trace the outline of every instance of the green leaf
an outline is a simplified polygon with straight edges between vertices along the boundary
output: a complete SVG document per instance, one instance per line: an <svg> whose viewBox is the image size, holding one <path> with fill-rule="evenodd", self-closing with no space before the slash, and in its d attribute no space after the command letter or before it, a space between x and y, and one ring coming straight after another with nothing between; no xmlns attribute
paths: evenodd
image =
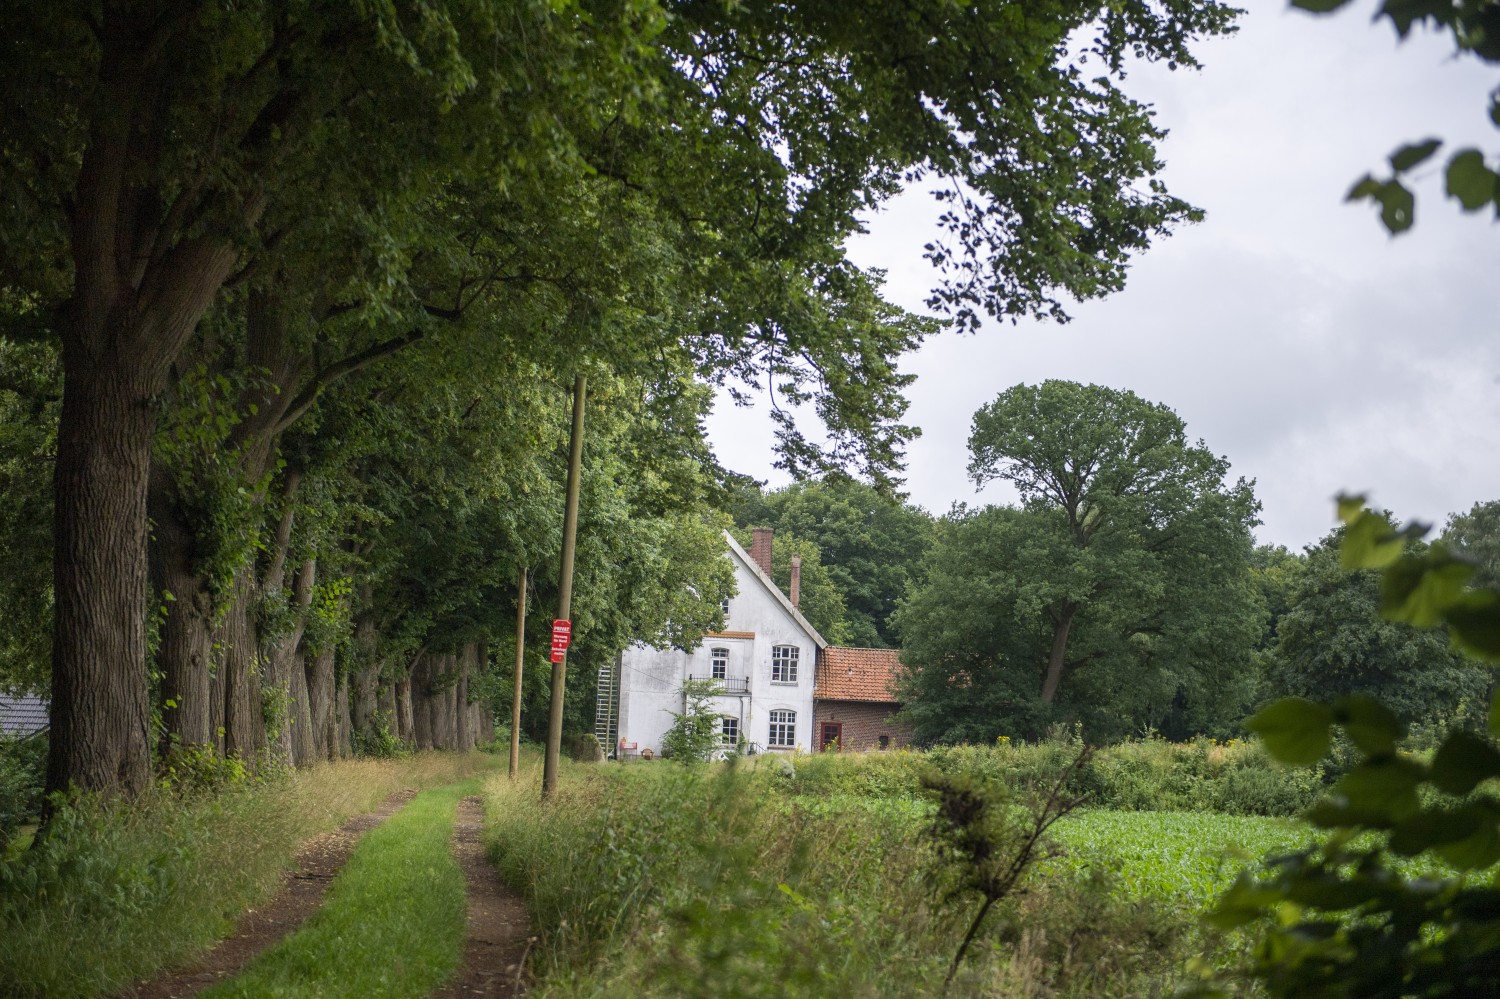
<svg viewBox="0 0 1500 999"><path fill-rule="evenodd" d="M1431 782L1441 790L1454 795L1467 795L1483 780L1500 776L1500 750L1486 740L1469 732L1460 731L1449 735L1438 749L1431 762Z"/></svg>
<svg viewBox="0 0 1500 999"><path fill-rule="evenodd" d="M1447 170L1447 194L1458 200L1465 211L1477 211L1493 200L1496 192L1496 175L1485 165L1482 153L1474 149L1466 149L1455 155L1449 162Z"/></svg>
<svg viewBox="0 0 1500 999"><path fill-rule="evenodd" d="M1353 695L1340 699L1334 706L1334 717L1358 748L1369 756L1392 752L1397 741L1405 735L1405 726L1393 712L1378 701L1366 695Z"/></svg>
<svg viewBox="0 0 1500 999"><path fill-rule="evenodd" d="M1370 511L1363 511L1346 528L1340 547L1340 563L1347 570L1369 568L1382 569L1394 563L1400 556L1404 548L1405 541L1402 535L1397 533L1384 518Z"/></svg>
<svg viewBox="0 0 1500 999"><path fill-rule="evenodd" d="M1294 766L1311 766L1323 758L1331 748L1329 728L1335 718L1333 708L1296 697L1277 700L1246 720L1245 727L1260 737L1271 756L1283 763Z"/></svg>
<svg viewBox="0 0 1500 999"><path fill-rule="evenodd" d="M1500 687L1497 687L1492 694L1491 703L1488 716L1488 727L1491 735L1496 738L1500 738Z"/></svg>
<svg viewBox="0 0 1500 999"><path fill-rule="evenodd" d="M1339 521L1347 525L1353 523L1363 513L1367 501L1365 495L1340 494L1337 498L1337 517Z"/></svg>
<svg viewBox="0 0 1500 999"><path fill-rule="evenodd" d="M1418 811L1420 807L1417 789L1424 775L1424 768L1412 761L1398 757L1387 757L1380 760L1363 763L1350 770L1334 785L1333 793L1343 798L1351 810L1377 816L1386 821L1381 824L1399 821Z"/></svg>
<svg viewBox="0 0 1500 999"><path fill-rule="evenodd" d="M1492 813L1486 821L1482 821L1474 834L1462 840L1437 847L1434 852L1445 861L1461 870L1475 870L1487 868L1500 861L1500 829L1496 823L1496 818Z"/></svg>
<svg viewBox="0 0 1500 999"><path fill-rule="evenodd" d="M1336 10L1350 2L1350 0L1291 0L1291 6L1314 13L1328 13Z"/></svg>
<svg viewBox="0 0 1500 999"><path fill-rule="evenodd" d="M1471 591L1464 594L1462 599L1447 608L1444 615L1453 644L1467 654L1494 662L1500 662L1500 594L1488 591Z"/></svg>
<svg viewBox="0 0 1500 999"><path fill-rule="evenodd" d="M1480 829L1482 812L1474 806L1463 806L1458 808L1441 808L1425 809L1404 819L1394 827L1389 842L1391 850L1404 856L1414 856L1433 847L1458 842L1474 836Z"/></svg>
<svg viewBox="0 0 1500 999"><path fill-rule="evenodd" d="M1392 168L1397 172L1401 172L1409 170L1420 164L1432 156L1442 146L1442 140L1433 138L1417 143L1403 146L1389 157Z"/></svg>
<svg viewBox="0 0 1500 999"><path fill-rule="evenodd" d="M1442 623L1447 609L1461 600L1465 586L1475 570L1471 563L1454 555L1441 546L1436 546L1422 556L1403 558L1387 569L1381 579L1381 612L1386 618L1422 628L1432 628Z"/></svg>
<svg viewBox="0 0 1500 999"><path fill-rule="evenodd" d="M1397 181L1392 180L1383 185L1379 193L1374 196L1382 203L1381 220L1391 234L1398 234L1410 228L1414 221L1414 198L1410 191Z"/></svg>
<svg viewBox="0 0 1500 999"><path fill-rule="evenodd" d="M1217 904L1206 918L1211 924L1222 929L1233 929L1247 924L1261 917L1267 909L1281 901L1281 893L1275 889L1263 886L1243 874L1220 898Z"/></svg>
<svg viewBox="0 0 1500 999"><path fill-rule="evenodd" d="M1354 184L1346 195L1345 200L1351 202L1375 197L1382 188L1382 184L1371 175L1367 174ZM1361 504L1364 499L1360 496Z"/></svg>

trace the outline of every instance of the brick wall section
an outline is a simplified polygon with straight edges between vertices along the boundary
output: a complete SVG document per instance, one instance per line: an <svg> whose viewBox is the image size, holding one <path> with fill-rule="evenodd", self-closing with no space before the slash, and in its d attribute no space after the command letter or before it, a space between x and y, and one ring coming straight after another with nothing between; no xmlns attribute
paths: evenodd
<svg viewBox="0 0 1500 999"><path fill-rule="evenodd" d="M887 749L897 749L910 745L910 729L891 723L891 715L900 708L899 704L820 700L815 703L814 739L821 741L823 722L842 722L840 751L859 751L880 750L880 736L888 737Z"/></svg>

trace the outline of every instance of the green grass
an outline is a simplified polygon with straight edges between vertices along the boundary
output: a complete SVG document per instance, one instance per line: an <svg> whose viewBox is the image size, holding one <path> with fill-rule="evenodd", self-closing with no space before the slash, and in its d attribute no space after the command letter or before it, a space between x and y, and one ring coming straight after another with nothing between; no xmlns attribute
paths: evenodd
<svg viewBox="0 0 1500 999"><path fill-rule="evenodd" d="M424 793L363 838L332 886L323 908L298 931L265 953L241 975L204 993L205 999L236 997L387 997L393 999L424 996L449 978L458 967L464 942L465 888L463 876L450 851L457 800L478 790L478 779Z"/></svg>
<svg viewBox="0 0 1500 999"><path fill-rule="evenodd" d="M130 807L86 805L65 813L42 844L0 865L0 995L68 999L111 994L163 968L183 964L230 931L240 914L273 892L286 866L302 841L374 806L396 789L448 784L504 764L487 754L424 753L401 760L354 760L311 767L273 781L207 797L180 798L156 791Z"/></svg>

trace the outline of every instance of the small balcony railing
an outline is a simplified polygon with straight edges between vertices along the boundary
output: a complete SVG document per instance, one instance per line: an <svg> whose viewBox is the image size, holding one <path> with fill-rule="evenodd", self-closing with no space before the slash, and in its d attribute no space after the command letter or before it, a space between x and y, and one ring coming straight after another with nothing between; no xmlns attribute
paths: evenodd
<svg viewBox="0 0 1500 999"><path fill-rule="evenodd" d="M749 682L748 678L738 677L716 677L700 675L689 675L688 681L709 683L714 685L716 693L736 695L750 693Z"/></svg>

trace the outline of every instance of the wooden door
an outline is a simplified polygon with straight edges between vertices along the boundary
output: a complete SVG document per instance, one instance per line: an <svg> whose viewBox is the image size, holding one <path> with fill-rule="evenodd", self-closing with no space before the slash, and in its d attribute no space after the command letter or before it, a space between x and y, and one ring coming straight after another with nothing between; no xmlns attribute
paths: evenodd
<svg viewBox="0 0 1500 999"><path fill-rule="evenodd" d="M842 723L834 722L824 722L821 726L820 748L824 751L838 752L842 746Z"/></svg>

